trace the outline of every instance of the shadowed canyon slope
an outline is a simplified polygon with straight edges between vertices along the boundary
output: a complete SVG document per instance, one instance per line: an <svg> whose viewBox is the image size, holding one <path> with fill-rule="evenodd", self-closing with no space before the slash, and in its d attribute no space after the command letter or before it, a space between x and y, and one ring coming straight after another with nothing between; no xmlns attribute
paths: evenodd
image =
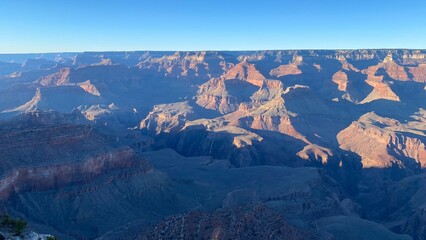
<svg viewBox="0 0 426 240"><path fill-rule="evenodd" d="M0 209L16 216L26 218L35 231L50 233L64 239L235 239L258 239L267 236L271 239L350 239L341 232L350 232L354 239L425 239L424 201L420 198L426 161L426 50L279 50L273 51L125 52L98 52L9 55L0 56Z"/></svg>

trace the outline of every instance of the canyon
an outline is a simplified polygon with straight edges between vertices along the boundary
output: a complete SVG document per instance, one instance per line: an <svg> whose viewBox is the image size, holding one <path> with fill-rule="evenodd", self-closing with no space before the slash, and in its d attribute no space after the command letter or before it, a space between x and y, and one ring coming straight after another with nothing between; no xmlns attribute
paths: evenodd
<svg viewBox="0 0 426 240"><path fill-rule="evenodd" d="M0 211L28 220L31 230L67 239L334 239L426 239L424 188L426 160L426 51L403 49L359 50L194 51L190 52L153 51L22 54L0 55Z"/></svg>

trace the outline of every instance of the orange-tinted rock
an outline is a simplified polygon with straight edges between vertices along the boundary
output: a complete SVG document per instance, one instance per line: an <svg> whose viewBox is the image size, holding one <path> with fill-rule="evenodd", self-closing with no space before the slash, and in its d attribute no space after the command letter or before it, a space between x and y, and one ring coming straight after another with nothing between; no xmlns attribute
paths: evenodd
<svg viewBox="0 0 426 240"><path fill-rule="evenodd" d="M141 121L140 126L141 129L145 129L149 131L157 134L164 133L168 133L178 131L184 126L185 122L189 120L188 117L194 114L194 112L191 106L189 106L187 102L178 102L180 103L166 104L156 105L153 110L149 113L147 117Z"/></svg>
<svg viewBox="0 0 426 240"><path fill-rule="evenodd" d="M101 94L97 89L90 81L91 80L88 80L84 82L78 84L83 90L95 96L100 96Z"/></svg>
<svg viewBox="0 0 426 240"><path fill-rule="evenodd" d="M347 91L348 77L346 73L342 71L339 71L333 75L332 80L332 81L338 85L338 90L341 91Z"/></svg>
<svg viewBox="0 0 426 240"><path fill-rule="evenodd" d="M296 64L288 64L286 65L282 65L277 68L271 70L270 73L271 76L280 77L290 75L297 75L302 74L302 72L298 67Z"/></svg>
<svg viewBox="0 0 426 240"><path fill-rule="evenodd" d="M400 100L399 96L395 94L387 83L379 81L376 80L375 76L372 81L371 79L366 80L367 83L374 88L372 92L362 101L361 100L361 104L370 102L376 100L380 99L384 99L394 101L400 101ZM377 77L378 80L381 77Z"/></svg>
<svg viewBox="0 0 426 240"><path fill-rule="evenodd" d="M39 80L40 84L44 86L56 86L68 84L69 80L69 77L71 70L70 68L63 68L56 73L43 77Z"/></svg>
<svg viewBox="0 0 426 240"><path fill-rule="evenodd" d="M388 118L384 118L379 116L374 113L367 113L354 122L347 128L340 132L337 136L340 146L342 149L354 152L361 156L364 168L376 167L381 168L386 168L390 167L394 164L403 167L426 167L426 152L425 145L420 139L422 138L415 136L417 130L402 124L396 120Z"/></svg>
<svg viewBox="0 0 426 240"><path fill-rule="evenodd" d="M426 81L426 64L420 64L416 67L407 67L409 68L409 72L413 75L413 79L417 82L420 82L425 83Z"/></svg>
<svg viewBox="0 0 426 240"><path fill-rule="evenodd" d="M246 61L242 61L236 65L224 74L223 78L227 80L230 79L238 79L246 81L256 86L262 86L263 82L266 78L256 69L254 64L251 64Z"/></svg>

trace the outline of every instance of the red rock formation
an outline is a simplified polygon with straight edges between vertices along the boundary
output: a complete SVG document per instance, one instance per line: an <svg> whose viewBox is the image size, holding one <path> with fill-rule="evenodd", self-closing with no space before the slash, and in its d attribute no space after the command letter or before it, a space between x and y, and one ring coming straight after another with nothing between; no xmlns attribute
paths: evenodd
<svg viewBox="0 0 426 240"><path fill-rule="evenodd" d="M381 64L378 65L379 68L383 68L386 72L391 78L396 80L405 81L409 80L409 78L406 71L404 67L397 64L393 59L393 58L392 54L389 54L384 60Z"/></svg>
<svg viewBox="0 0 426 240"><path fill-rule="evenodd" d="M364 168L376 167L381 168L386 168L395 164L401 167L416 167L417 164L422 167L426 167L426 150L425 145L420 139L420 137L412 136L418 131L393 119L380 117L374 113L367 113L361 117L358 121L353 122L349 127L340 132L337 136L340 146L340 148L354 152L361 156Z"/></svg>
<svg viewBox="0 0 426 240"><path fill-rule="evenodd" d="M290 75L297 75L302 74L302 71L297 67L302 64L303 58L299 56L294 56L293 60L291 63L283 65L281 65L277 68L271 70L269 74L272 76L279 77ZM319 68L317 67L318 71L320 68L319 66Z"/></svg>
<svg viewBox="0 0 426 240"><path fill-rule="evenodd" d="M235 85L234 88L239 87L240 84L241 89L247 88L260 87L264 86L265 78L255 67L254 64L249 64L246 60L233 67L220 78L214 78L201 85L197 95L197 104L207 109L211 109L218 110L222 113L228 113L237 110L240 103L244 101L245 96L234 95L230 93L229 89L227 86L228 83Z"/></svg>
<svg viewBox="0 0 426 240"><path fill-rule="evenodd" d="M297 65L293 64L289 64L285 65L282 65L277 68L271 70L269 74L272 76L279 77L290 75L298 75L302 73L302 72L298 67Z"/></svg>
<svg viewBox="0 0 426 240"><path fill-rule="evenodd" d="M413 76L414 81L419 82L425 83L426 81L426 64L419 64L418 66L414 67L408 67L409 71Z"/></svg>
<svg viewBox="0 0 426 240"><path fill-rule="evenodd" d="M133 169L143 173L153 170L151 166L136 155L133 150L128 147L122 147L116 144L114 140L100 133L90 126L69 124L68 121L77 121L71 116L55 113L34 112L23 116L5 124L0 129L0 155L2 159L0 163L0 199L7 200L11 195L34 191L38 191L61 188L70 184L78 184L87 183L98 177L110 172Z"/></svg>
<svg viewBox="0 0 426 240"><path fill-rule="evenodd" d="M394 101L400 101L400 100L399 96L395 94L387 83L382 81L383 77L384 76L378 77L372 77L370 76L366 81L369 85L373 87L373 91L363 100L360 102L361 104L370 102L376 100L380 99L384 99Z"/></svg>
<svg viewBox="0 0 426 240"><path fill-rule="evenodd" d="M87 81L80 83L78 83L78 87L79 86L85 91L95 96L100 96L101 94L98 90L90 81L91 80L87 80Z"/></svg>
<svg viewBox="0 0 426 240"><path fill-rule="evenodd" d="M163 70L167 76L176 77L184 77L208 79L214 77L218 77L222 75L227 68L227 64L224 60L223 57L214 52L177 52L172 55L166 55L159 57L149 57L138 64L138 68L153 70L162 72Z"/></svg>
<svg viewBox="0 0 426 240"><path fill-rule="evenodd" d="M31 167L24 167L15 169L10 173L5 175L0 181L0 200L5 201L13 194L18 194L27 192L40 191L60 188L70 184L86 183L110 171L114 171L122 169L137 169L141 173L152 171L152 167L146 162L138 160L134 153L131 149L127 148L87 158L80 163L58 163L41 167L37 166Z"/></svg>
<svg viewBox="0 0 426 240"><path fill-rule="evenodd" d="M251 64L244 60L233 67L224 74L223 77L226 80L233 79L237 79L246 81L256 86L262 86L263 82L266 78L256 69L254 64Z"/></svg>
<svg viewBox="0 0 426 240"><path fill-rule="evenodd" d="M367 79L365 80L369 85L373 87L373 91L360 103L367 103L379 99L385 99L393 101L400 101L400 98L393 92L388 83L384 81L384 75L378 76L376 75L379 69L384 66L385 67L390 65L392 66L395 64L392 59L385 60L385 61L378 65L367 68L369 69L362 71L367 74ZM391 73L394 77L399 73Z"/></svg>
<svg viewBox="0 0 426 240"><path fill-rule="evenodd" d="M153 110L149 113L147 117L141 121L140 126L141 129L145 129L149 131L157 134L164 133L168 133L178 131L184 126L185 122L191 119L187 118L194 114L192 107L188 105L188 102L182 102L178 103L157 105L155 105Z"/></svg>
<svg viewBox="0 0 426 240"><path fill-rule="evenodd" d="M39 81L42 86L54 86L65 85L69 83L69 77L71 70L70 68L63 68L58 71L58 72L41 78Z"/></svg>
<svg viewBox="0 0 426 240"><path fill-rule="evenodd" d="M332 80L332 81L338 85L338 90L341 91L347 91L348 79L348 78L347 74L343 71L339 71L333 75Z"/></svg>
<svg viewBox="0 0 426 240"><path fill-rule="evenodd" d="M235 112L225 116L224 119L229 121L229 125L240 126L238 127L257 129L261 130L276 131L286 134L301 140L306 141L306 139L299 133L295 129L292 125L291 120L291 116L295 114L287 111L284 104L284 99L280 96L276 96L275 98L257 107L253 107L249 112L245 111L243 107L241 111Z"/></svg>

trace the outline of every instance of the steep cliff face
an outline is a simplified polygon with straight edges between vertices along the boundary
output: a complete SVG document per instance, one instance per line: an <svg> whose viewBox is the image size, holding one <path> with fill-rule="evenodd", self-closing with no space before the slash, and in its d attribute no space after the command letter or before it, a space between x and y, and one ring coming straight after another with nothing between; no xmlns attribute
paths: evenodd
<svg viewBox="0 0 426 240"><path fill-rule="evenodd" d="M225 82L224 78L216 78L210 80L206 83L200 86L197 96L197 104L204 108L213 110L217 110L222 113L226 113L235 111L240 103L244 101L244 97L245 98L249 97L247 96L232 95L232 90L228 90L228 88L234 89L239 87L243 88L245 87L254 89L254 86L249 86L252 84L247 84L241 83L237 81L231 81Z"/></svg>
<svg viewBox="0 0 426 240"><path fill-rule="evenodd" d="M186 156L212 156L219 159L229 159L234 166L241 167L253 165L257 164L259 160L259 156L256 149L253 144L262 141L262 137L245 129L233 126L225 126L222 121L214 120L205 120L198 120L187 122L180 132L170 136L166 137L169 146L175 149L180 153Z"/></svg>
<svg viewBox="0 0 426 240"><path fill-rule="evenodd" d="M424 195L421 186L414 181L403 185L411 193L406 196L402 190L390 195L378 188L391 192L395 180L423 171L426 165L426 139L425 88L426 52L422 50L281 50L275 51L209 52L111 52L34 55L24 64L0 64L0 119L14 119L0 123L0 207L28 218L45 232L55 231L70 239L92 239L102 236L106 239L117 231L125 232L136 225L138 235L148 224L153 224L168 216L188 212L175 219L202 221L191 225L177 225L174 220L159 226L190 234L202 234L191 228L211 226L218 229L204 232L209 236L236 236L245 232L216 223L215 219L243 226L257 223L252 221L234 221L233 217L263 217L248 211L234 209L250 202L261 202L293 223L308 229L319 228L329 230L335 235L335 223L342 221L342 228L356 232L368 225L388 236L397 237L369 220L381 222L396 233L408 233L419 240L423 238L423 208L419 196ZM391 196L389 205L383 204L383 216L369 216L375 192L383 199ZM263 237L262 227L280 228L267 220L255 231ZM404 199L417 189L416 197L406 203ZM227 206L233 209L213 211Z"/></svg>
<svg viewBox="0 0 426 240"><path fill-rule="evenodd" d="M160 196L167 181L162 175L154 170L151 164L136 154L134 150L129 147L118 142L116 137L106 135L93 126L87 125L88 121L76 112L75 116L50 112L33 112L3 123L0 129L1 142L0 153L0 206L7 211L27 216L35 226L52 226L61 238L94 238L114 228L133 220L143 215L141 205L152 205L152 200L156 197L146 198L138 194L144 191L149 192L156 196ZM95 219L103 214L106 219L101 227ZM155 219L155 214L145 214L146 219ZM166 207L164 211L174 212L174 207ZM126 212L134 212L122 216L116 221L117 216ZM132 204L137 198L142 204ZM106 213L104 207L112 209ZM42 232L49 229L41 227ZM129 198L122 198L128 194Z"/></svg>
<svg viewBox="0 0 426 240"><path fill-rule="evenodd" d="M78 83L78 87L79 86L85 91L88 93L89 93L95 96L100 96L101 94L98 90L90 81L91 80L87 80L87 81L80 83Z"/></svg>
<svg viewBox="0 0 426 240"><path fill-rule="evenodd" d="M40 78L39 81L42 86L52 86L65 85L68 83L71 70L70 68L62 68L57 72L53 74Z"/></svg>
<svg viewBox="0 0 426 240"><path fill-rule="evenodd" d="M244 107L241 109L224 117L229 123L231 125L247 128L262 130L274 131L289 135L296 138L302 140L306 140L293 128L291 121L291 117L297 116L286 109L284 103L284 99L279 95L264 104L258 106L254 106L249 110L245 110Z"/></svg>
<svg viewBox="0 0 426 240"><path fill-rule="evenodd" d="M426 191L425 185L426 181L426 177L424 173L418 175L407 177L397 181L386 182L382 183L380 187L375 188L371 191L364 193L360 199L364 206L368 217L377 221L379 221L387 225L393 232L401 234L406 234L417 240L424 239L426 236L425 221L426 223L425 212L424 195Z"/></svg>
<svg viewBox="0 0 426 240"><path fill-rule="evenodd" d="M246 81L254 85L259 87L262 86L263 82L266 78L258 71L254 65L247 62L247 60L243 60L243 61L237 64L227 71L222 77L226 80L238 79L239 80Z"/></svg>
<svg viewBox="0 0 426 240"><path fill-rule="evenodd" d="M110 138L101 134L90 126L86 125L75 125L67 122L73 122L70 117L46 113L42 113L38 116L34 113L20 120L15 118L15 127L4 125L0 131L1 139L0 155L2 159L1 163L0 198L5 201L15 194L53 189L58 189L70 184L86 183L110 171L121 169L139 169L144 173L152 170L149 164L138 158L130 148L120 147ZM28 126L18 125L21 121Z"/></svg>
<svg viewBox="0 0 426 240"><path fill-rule="evenodd" d="M413 76L413 79L418 82L422 82L422 83L426 82L426 64L420 64L416 67L408 67L410 72Z"/></svg>
<svg viewBox="0 0 426 240"><path fill-rule="evenodd" d="M218 77L227 69L228 65L223 56L215 52L175 52L174 54L166 56L161 56L148 57L137 65L140 69L144 69L163 72L168 76L180 78L185 78L187 77L193 79L201 80Z"/></svg>
<svg viewBox="0 0 426 240"><path fill-rule="evenodd" d="M0 182L0 200L6 201L15 194L23 194L27 192L35 192L61 188L71 184L78 184L87 183L96 178L111 171L116 171L120 169L137 169L141 173L146 173L152 171L151 165L137 160L131 149L118 149L107 153L101 154L92 157L88 157L80 163L67 162L44 166L27 166L16 169L4 175Z"/></svg>
<svg viewBox="0 0 426 240"><path fill-rule="evenodd" d="M220 78L215 78L200 86L197 96L197 104L207 109L217 110L222 113L228 113L237 110L239 104L246 101L249 101L250 96L260 87L264 86L264 82L266 79L253 65L244 60L244 61L234 66L230 69Z"/></svg>
<svg viewBox="0 0 426 240"><path fill-rule="evenodd" d="M338 71L338 72L334 74L332 79L334 83L336 83L338 86L338 90L341 91L347 91L348 79L348 77L346 73L342 71Z"/></svg>
<svg viewBox="0 0 426 240"><path fill-rule="evenodd" d="M419 128L409 124L402 124L398 121L394 119L386 118L381 117L374 113L367 113L361 117L358 121L353 122L349 127L340 132L337 136L340 146L340 148L354 152L360 155L362 158L363 167L368 168L372 167L387 168L396 165L400 167L416 168L425 167L426 153L424 142L423 126L418 126Z"/></svg>

